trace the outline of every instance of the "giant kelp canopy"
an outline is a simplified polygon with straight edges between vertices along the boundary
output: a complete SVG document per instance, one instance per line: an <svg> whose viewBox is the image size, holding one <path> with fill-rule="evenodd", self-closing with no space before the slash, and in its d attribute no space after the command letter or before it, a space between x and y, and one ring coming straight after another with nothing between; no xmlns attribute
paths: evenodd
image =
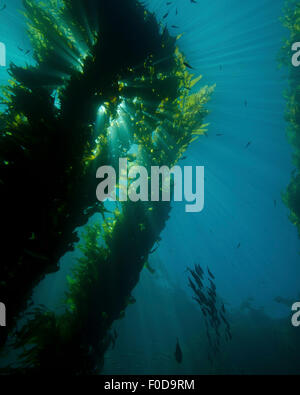
<svg viewBox="0 0 300 395"><path fill-rule="evenodd" d="M284 26L288 28L290 33L289 38L285 41L282 53L282 62L289 65L289 88L286 95L288 102L286 117L289 123L288 130L288 137L294 149L293 160L295 167L295 169L292 175L292 179L283 197L284 202L290 208L290 219L297 228L300 237L300 69L292 65L291 61L293 53L292 50L292 44L296 42L300 42L300 5L298 1L292 0L286 1L285 15L283 19Z"/></svg>
<svg viewBox="0 0 300 395"><path fill-rule="evenodd" d="M179 37L171 37L166 28L162 28L153 14L149 13L141 3L135 0L46 0L24 0L25 15L34 52L35 65L22 68L15 65L10 66L11 82L2 90L7 109L1 116L0 158L0 187L4 201L2 205L4 249L11 259L1 265L1 287L0 300L5 301L13 319L23 309L33 286L48 272L58 270L58 260L66 252L72 250L77 239L76 228L84 225L93 213L102 213L104 221L87 227L81 248L83 256L75 265L66 294L65 313L60 315L39 308L30 313L27 324L14 336L14 347L24 347L19 368L23 371L30 369L47 372L53 368L67 368L74 374L92 372L102 364L104 353L110 342L110 328L113 321L121 317L131 300L131 292L169 216L170 202L123 202L107 219L104 204L96 201L96 169L104 164L118 168L119 157L127 158L130 166L138 164L148 168L153 165L175 165L192 142L205 132L204 118L207 112L204 107L213 88L205 87L194 93L190 92L199 80L188 72L188 64L175 43Z"/></svg>

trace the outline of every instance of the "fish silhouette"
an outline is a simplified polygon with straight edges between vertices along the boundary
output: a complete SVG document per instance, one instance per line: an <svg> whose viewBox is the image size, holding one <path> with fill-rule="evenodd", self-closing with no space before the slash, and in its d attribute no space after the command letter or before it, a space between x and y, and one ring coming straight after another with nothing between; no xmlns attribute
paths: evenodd
<svg viewBox="0 0 300 395"><path fill-rule="evenodd" d="M209 276L213 279L215 279L214 275L213 275L209 269L210 268L207 268Z"/></svg>
<svg viewBox="0 0 300 395"><path fill-rule="evenodd" d="M184 62L184 64L187 68L192 69L194 68L189 64L186 62Z"/></svg>
<svg viewBox="0 0 300 395"><path fill-rule="evenodd" d="M175 354L175 358L178 363L182 363L183 357L182 351L179 343L179 340L177 339L176 349Z"/></svg>

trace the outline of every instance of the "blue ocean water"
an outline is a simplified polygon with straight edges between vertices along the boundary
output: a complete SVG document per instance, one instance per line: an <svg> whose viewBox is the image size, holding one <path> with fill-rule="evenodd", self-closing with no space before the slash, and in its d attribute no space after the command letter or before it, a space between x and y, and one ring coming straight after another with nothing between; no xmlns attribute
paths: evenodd
<svg viewBox="0 0 300 395"><path fill-rule="evenodd" d="M115 349L107 353L104 373L155 373L197 373L227 370L221 359L212 367L207 365L207 342L200 313L187 283L186 267L198 263L214 272L218 293L232 314L245 313L247 323L263 327L264 317L274 321L267 330L261 330L262 338L256 338L257 354L253 351L250 371L260 371L259 349L280 318L290 326L290 307L273 300L278 296L295 302L300 292L299 240L296 229L288 219L289 211L281 200L281 193L287 188L293 168L291 147L286 138L285 106L284 92L287 88L287 71L278 67L278 53L287 34L280 21L283 12L284 0L254 0L250 2L234 0L199 1L194 5L188 0L174 0L169 8L165 1L149 0L145 3L155 12L159 21L171 9L164 23L180 26L173 34L185 33L178 43L197 75L203 75L202 84L217 85L208 107L210 111L208 137L203 137L191 146L182 165L205 166L205 210L199 214L186 214L184 204L174 203L171 215L157 250L150 258L150 265L157 270L154 276L145 270L134 293L137 303L129 307L123 320L115 324L119 335ZM0 12L0 41L6 44L8 66L11 61L19 65L32 62L31 53L24 55L31 46L26 36L23 17L17 10L22 8L20 0L9 0L5 11ZM65 277L72 265L76 252L61 259L61 272L47 277L35 292L35 301L51 306L58 305L64 291ZM227 355L232 355L232 371L237 372L239 363L247 370L236 351L225 345ZM173 356L177 337L180 341L184 355L184 364L178 365ZM5 84L9 78L6 68L0 68L0 85ZM240 322L233 319L233 327L238 328ZM242 337L238 340L246 346Z"/></svg>

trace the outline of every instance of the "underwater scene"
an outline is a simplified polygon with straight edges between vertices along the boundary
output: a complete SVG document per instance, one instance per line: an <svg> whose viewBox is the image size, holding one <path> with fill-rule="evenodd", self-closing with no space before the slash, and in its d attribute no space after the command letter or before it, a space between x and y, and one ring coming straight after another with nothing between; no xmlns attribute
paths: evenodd
<svg viewBox="0 0 300 395"><path fill-rule="evenodd" d="M172 0L0 0L0 182L1 212L0 311L0 376L14 375L113 376L300 375L300 2L293 0ZM174 382L164 389L176 389ZM153 389L163 389L157 381Z"/></svg>

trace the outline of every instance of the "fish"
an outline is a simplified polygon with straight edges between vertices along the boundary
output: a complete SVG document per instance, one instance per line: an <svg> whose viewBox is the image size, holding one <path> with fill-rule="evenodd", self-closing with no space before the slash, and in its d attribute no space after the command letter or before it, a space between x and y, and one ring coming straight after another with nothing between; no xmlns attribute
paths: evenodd
<svg viewBox="0 0 300 395"><path fill-rule="evenodd" d="M245 103L245 107L247 107L248 103L245 99L244 105Z"/></svg>
<svg viewBox="0 0 300 395"><path fill-rule="evenodd" d="M215 277L207 266L208 275L204 278L209 282L209 286L204 286L201 281L204 277L204 273L200 265L201 264L195 264L194 270L188 267L186 271L192 275L188 279L191 287L195 294L192 298L200 306L200 310L203 315L204 322L206 327L206 332L209 344L214 353L216 354L220 352L220 340L224 333L224 335L228 342L231 338L230 326L225 317L226 313L224 303L219 305L217 302L217 297L216 286L214 282ZM223 321L226 328L221 333L222 323Z"/></svg>
<svg viewBox="0 0 300 395"><path fill-rule="evenodd" d="M194 299L201 307L203 304L203 300L202 302L199 298L195 297L192 297L193 301Z"/></svg>
<svg viewBox="0 0 300 395"><path fill-rule="evenodd" d="M216 290L216 287L212 280L210 278L208 279L211 285L212 290Z"/></svg>
<svg viewBox="0 0 300 395"><path fill-rule="evenodd" d="M252 144L251 140L250 143L249 141L245 147L246 148L247 148Z"/></svg>
<svg viewBox="0 0 300 395"><path fill-rule="evenodd" d="M196 286L195 285L189 277L188 279L190 288L196 293L197 293L196 290Z"/></svg>
<svg viewBox="0 0 300 395"><path fill-rule="evenodd" d="M163 17L163 19L166 19L169 14L169 12L167 12Z"/></svg>
<svg viewBox="0 0 300 395"><path fill-rule="evenodd" d="M237 250L238 249L241 247L241 243L240 242L237 246Z"/></svg>
<svg viewBox="0 0 300 395"><path fill-rule="evenodd" d="M220 133L219 133L215 135L219 137L222 136L224 135Z"/></svg>
<svg viewBox="0 0 300 395"><path fill-rule="evenodd" d="M200 302L200 304L207 305L208 305L209 301L208 303L207 299L204 294L203 294L201 291L196 294L198 295Z"/></svg>
<svg viewBox="0 0 300 395"><path fill-rule="evenodd" d="M215 306L214 305L216 301L216 294L214 293L210 290L209 289L208 294L210 298L210 302L209 302L211 305L211 310L213 311L215 310Z"/></svg>
<svg viewBox="0 0 300 395"><path fill-rule="evenodd" d="M0 11L1 11L5 10L7 6L6 5L5 3L0 9Z"/></svg>
<svg viewBox="0 0 300 395"><path fill-rule="evenodd" d="M209 288L207 292L213 302L213 310L215 310L214 302L215 302L217 294L216 296L216 289Z"/></svg>
<svg viewBox="0 0 300 395"><path fill-rule="evenodd" d="M153 249L151 250L149 254L152 254L156 252L159 247L159 245L158 245Z"/></svg>
<svg viewBox="0 0 300 395"><path fill-rule="evenodd" d="M191 65L186 62L184 62L184 64L187 68L192 69L194 69Z"/></svg>
<svg viewBox="0 0 300 395"><path fill-rule="evenodd" d="M176 15L178 15L178 9L176 7Z"/></svg>
<svg viewBox="0 0 300 395"><path fill-rule="evenodd" d="M199 287L200 288L204 287L203 286L202 281L201 281L199 276L194 271L190 271L191 274L194 279Z"/></svg>
<svg viewBox="0 0 300 395"><path fill-rule="evenodd" d="M213 275L209 269L210 268L207 268L208 272L208 273L212 279L215 279L214 275Z"/></svg>
<svg viewBox="0 0 300 395"><path fill-rule="evenodd" d="M163 31L162 35L164 38L167 34L168 30L167 31L167 26L165 26Z"/></svg>
<svg viewBox="0 0 300 395"><path fill-rule="evenodd" d="M203 275L204 273L200 265L198 264L196 264L195 267L196 272L199 276L199 277L203 278Z"/></svg>
<svg viewBox="0 0 300 395"><path fill-rule="evenodd" d="M211 295L216 296L216 288L212 283L211 288L208 289L208 293Z"/></svg>
<svg viewBox="0 0 300 395"><path fill-rule="evenodd" d="M276 208L277 204L277 201L275 199L274 201L274 205Z"/></svg>
<svg viewBox="0 0 300 395"><path fill-rule="evenodd" d="M178 29L180 27L176 25L172 25L171 27L175 29Z"/></svg>
<svg viewBox="0 0 300 395"><path fill-rule="evenodd" d="M197 1L193 0L190 0L191 3L196 4L197 4Z"/></svg>
<svg viewBox="0 0 300 395"><path fill-rule="evenodd" d="M182 363L183 357L182 351L179 343L179 340L177 339L176 349L175 354L175 358L176 360L179 364Z"/></svg>

